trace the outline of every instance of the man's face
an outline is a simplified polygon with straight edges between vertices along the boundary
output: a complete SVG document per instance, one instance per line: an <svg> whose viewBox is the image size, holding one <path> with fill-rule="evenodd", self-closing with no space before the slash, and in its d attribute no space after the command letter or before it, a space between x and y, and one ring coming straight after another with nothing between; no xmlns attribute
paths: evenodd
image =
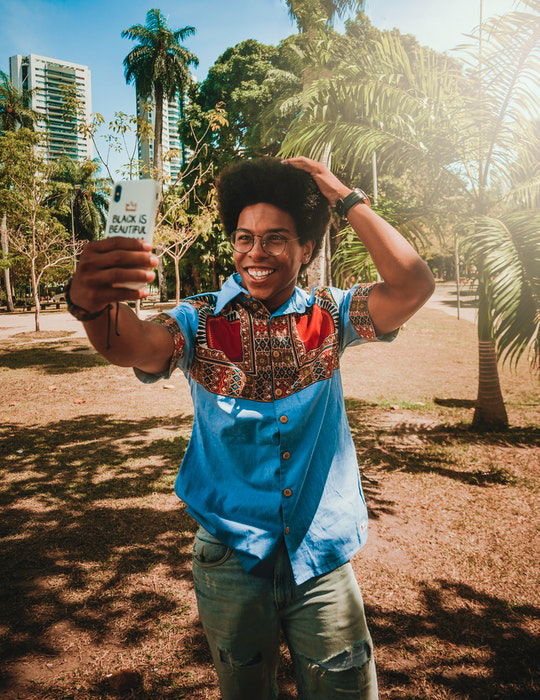
<svg viewBox="0 0 540 700"><path fill-rule="evenodd" d="M274 311L290 297L296 284L300 267L310 260L314 245L314 241L309 241L304 244L300 243L294 221L290 214L269 203L258 203L244 208L240 214L237 225L238 236L244 233L255 236L253 248L246 253L232 252L235 266L242 279L242 283L252 297L261 300L270 311ZM282 253L275 255L268 254L263 248L261 242L263 236L282 237L287 240Z"/></svg>

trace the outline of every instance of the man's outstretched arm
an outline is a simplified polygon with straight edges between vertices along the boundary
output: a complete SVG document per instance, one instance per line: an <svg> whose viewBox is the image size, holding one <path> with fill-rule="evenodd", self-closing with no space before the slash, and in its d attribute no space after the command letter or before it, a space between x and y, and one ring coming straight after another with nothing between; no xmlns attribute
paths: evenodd
<svg viewBox="0 0 540 700"><path fill-rule="evenodd" d="M157 266L158 260L152 255L150 247L141 240L122 237L116 237L88 243L82 253L71 284L70 297L73 303L92 314L112 304L112 308L91 321L83 322L88 338L96 350L112 363L120 366L137 367L149 373L160 373L168 367L168 362L173 352L173 341L171 335L164 327L154 323L142 321L128 306L119 302L137 300L149 296L145 288L135 290L111 285L129 282L152 282L155 276L152 268ZM118 322L115 324L118 305ZM115 331L116 324L119 336Z"/></svg>
<svg viewBox="0 0 540 700"><path fill-rule="evenodd" d="M433 275L427 265L413 248L397 230L372 210L368 205L360 203L350 208L347 214L349 223L368 250L383 281L374 288L368 299L368 307L371 318L379 335L391 332L408 320L430 297L435 287ZM325 165L304 157L286 159L286 162L310 173L324 196L334 205L338 199L346 197L352 190L341 182Z"/></svg>

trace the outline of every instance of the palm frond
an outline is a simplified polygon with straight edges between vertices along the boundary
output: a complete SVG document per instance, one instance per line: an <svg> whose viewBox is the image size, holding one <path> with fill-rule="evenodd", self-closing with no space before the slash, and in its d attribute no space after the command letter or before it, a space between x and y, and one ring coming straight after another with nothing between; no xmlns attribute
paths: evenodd
<svg viewBox="0 0 540 700"><path fill-rule="evenodd" d="M332 258L332 267L334 275L338 285L344 287L349 287L360 280L365 281L373 281L377 280L377 270L370 255L365 246L359 239L352 228L347 227L339 233L343 236Z"/></svg>
<svg viewBox="0 0 540 700"><path fill-rule="evenodd" d="M486 286L490 305L494 336L499 357L514 367L525 351L531 350L535 367L539 367L540 355L540 210L533 211L515 212L496 218L486 216L477 218L475 224L466 240L467 249L475 261Z"/></svg>

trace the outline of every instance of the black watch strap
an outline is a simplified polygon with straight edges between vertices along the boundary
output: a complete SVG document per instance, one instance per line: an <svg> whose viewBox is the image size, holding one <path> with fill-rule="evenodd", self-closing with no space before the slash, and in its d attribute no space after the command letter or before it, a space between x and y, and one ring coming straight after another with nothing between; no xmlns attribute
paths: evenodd
<svg viewBox="0 0 540 700"><path fill-rule="evenodd" d="M108 303L104 308L96 312L90 312L83 308L74 304L71 299L70 294L70 290L72 281L71 277L64 288L64 289L68 312L78 320L86 322L96 319L112 306Z"/></svg>
<svg viewBox="0 0 540 700"><path fill-rule="evenodd" d="M338 199L336 202L335 208L337 212L341 217L345 217L352 206L358 203L364 203L370 206L370 201L368 195L362 190L357 188L343 198Z"/></svg>

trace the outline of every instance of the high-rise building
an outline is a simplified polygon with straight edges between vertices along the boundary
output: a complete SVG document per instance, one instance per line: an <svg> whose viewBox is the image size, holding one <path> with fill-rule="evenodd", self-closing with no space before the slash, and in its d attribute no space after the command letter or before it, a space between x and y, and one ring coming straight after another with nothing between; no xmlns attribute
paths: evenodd
<svg viewBox="0 0 540 700"><path fill-rule="evenodd" d="M178 124L182 115L181 98L179 94L174 100L164 100L163 111L162 145L163 161L163 172L165 184L175 182L182 169L182 144L178 129ZM153 166L153 137L149 140L143 139L139 140L138 153L141 173L141 177L149 177ZM152 105L148 106L149 102L137 97L137 117L146 118L151 125L153 134L155 111Z"/></svg>
<svg viewBox="0 0 540 700"><path fill-rule="evenodd" d="M27 56L17 55L10 57L10 76L14 86L20 89L27 88L33 90L29 106L42 116L35 129L45 134L45 138L40 150L47 161L53 161L65 155L77 160L85 160L92 157L92 140L79 132L78 125L82 122L88 122L91 117L91 73L87 66L31 54ZM76 98L77 110L68 109L70 103L75 101L71 98Z"/></svg>

